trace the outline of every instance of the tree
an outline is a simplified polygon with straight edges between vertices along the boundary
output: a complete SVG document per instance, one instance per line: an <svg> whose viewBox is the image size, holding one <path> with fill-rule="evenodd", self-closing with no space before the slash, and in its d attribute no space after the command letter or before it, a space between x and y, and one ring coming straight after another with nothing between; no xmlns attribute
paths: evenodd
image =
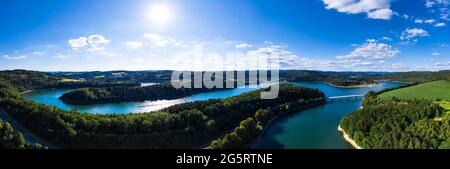
<svg viewBox="0 0 450 169"><path fill-rule="evenodd" d="M12 141L14 144L16 148L25 148L25 140L22 134L23 133L15 133L13 138Z"/></svg>

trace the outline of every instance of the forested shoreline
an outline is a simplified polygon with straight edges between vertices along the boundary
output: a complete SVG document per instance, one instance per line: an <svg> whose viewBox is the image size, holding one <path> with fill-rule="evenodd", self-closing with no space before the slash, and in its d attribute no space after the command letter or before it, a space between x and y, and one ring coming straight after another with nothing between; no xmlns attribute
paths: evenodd
<svg viewBox="0 0 450 169"><path fill-rule="evenodd" d="M107 103L132 102L137 102L159 100L165 100L182 98L188 96L200 93L207 92L222 90L226 90L226 88L215 88L209 89L204 87L202 88L175 88L169 83L163 83L149 86L141 87L131 87L121 86L117 87L95 88L86 88L73 90L69 92L62 95L59 99L66 103L76 105L85 105Z"/></svg>
<svg viewBox="0 0 450 169"><path fill-rule="evenodd" d="M449 115L436 101L420 99L399 99L394 97L390 100L382 100L378 98L377 94L372 92L367 95L363 103L363 108L352 113L344 117L341 122L341 126L360 147L372 149L450 149L450 119Z"/></svg>
<svg viewBox="0 0 450 169"><path fill-rule="evenodd" d="M283 108L279 109L260 109L255 113L253 117L250 117L240 122L240 124L230 132L226 134L222 138L218 138L212 141L206 148L211 149L233 149L252 148L252 147L264 133L267 128L269 127L272 122L278 119L292 114L292 112L298 112L306 109L325 104L325 101L321 99L317 99L303 100L298 100L299 104L294 104L290 103L285 105L288 111L284 111Z"/></svg>
<svg viewBox="0 0 450 169"><path fill-rule="evenodd" d="M213 149L246 148L260 135L273 119L316 105L325 104L325 95L318 90L311 89L285 84L280 85L280 97L274 100L261 100L259 94L263 89L229 98L188 103L177 105L158 111L140 114L106 115L82 114L75 110L67 111L55 107L34 102L21 97L18 93L28 90L51 88L72 88L89 87L75 90L85 92L89 95L104 97L116 102L155 99L159 97L183 97L203 90L186 90L174 91L169 84L161 84L153 86L139 87L139 82L126 78L120 79L110 79L94 78L86 80L78 79L64 75L55 75L39 72L17 70L0 72L0 107L26 128L60 148L202 148L206 146ZM365 148L450 148L450 143L450 119L443 108L435 100L404 100L396 98L387 101L377 98L378 94L396 89L387 89L377 93L372 92L367 95L363 103L364 108L346 116L342 119L341 126L358 144ZM8 138L14 137L19 142L11 143L11 139L3 140L4 145L19 145L15 148L27 147L20 144L19 134L9 134ZM291 81L314 81L318 79L306 78L315 73L308 75L292 75ZM445 79L446 72L437 72L440 76L431 79ZM432 76L426 72L426 76L416 77L425 81ZM345 74L347 78L365 80L361 77L355 77ZM395 76L404 76L409 78L411 74L396 74ZM290 77L286 72L282 72L282 77ZM404 88L417 84L413 83L399 88Z"/></svg>
<svg viewBox="0 0 450 169"><path fill-rule="evenodd" d="M143 87L127 86L96 88L86 88L74 90L64 94L60 98L63 102L74 105L84 105L110 103L131 102L136 102L160 100L176 99L200 93L221 90L226 90L226 88L213 88L209 89L204 86L200 88L187 88L175 89L169 82L155 85ZM330 72L308 71L296 71L284 71L280 72L281 80L294 81L292 82L300 81L323 82L338 87L343 87L347 88L354 87L364 87L377 85L377 82L360 77L351 78L354 76L361 76L365 73L346 73ZM131 72L121 72L119 73L127 74L131 77L136 78L140 77ZM107 72L102 74L99 72L94 72L94 75L100 75L112 78ZM93 78L86 73L78 76ZM161 76L166 77L168 72L163 72ZM225 74L217 76L224 76L224 85L226 82L226 78ZM246 77L250 74L247 70L245 73ZM151 72L148 74L152 74L156 72ZM203 74L206 72L199 72ZM234 81L232 83L236 84Z"/></svg>
<svg viewBox="0 0 450 169"><path fill-rule="evenodd" d="M367 79L376 80L383 80L400 82L407 83L423 83L433 81L441 80L445 80L450 81L450 70L441 70L443 71L433 72L428 72L424 71L422 72L418 71L414 72L410 72L394 73L386 74L370 75L366 77Z"/></svg>
<svg viewBox="0 0 450 169"><path fill-rule="evenodd" d="M280 75L288 81L295 82L301 82L305 81L314 82L323 82L338 87L355 87L367 85L375 85L379 84L376 81L368 79L363 76L367 75L363 73L337 72L330 72L310 71L288 71Z"/></svg>
<svg viewBox="0 0 450 169"><path fill-rule="evenodd" d="M128 87L138 86L141 84L136 81L119 81L97 80L81 80L72 78L72 77L60 75L52 75L47 73L34 71L20 70L12 70L10 71L0 71L0 87L5 88L9 88L17 92L24 92L30 90L40 89L61 88L73 89L77 88L90 87L98 88L107 87L115 87L119 86Z"/></svg>
<svg viewBox="0 0 450 169"><path fill-rule="evenodd" d="M0 86L0 107L25 127L48 141L61 148L196 148L200 145L204 145L221 136L232 129L245 119L254 116L254 113L261 109L268 109L286 113L293 111L307 103L324 102L324 94L317 90L283 84L280 88L279 98L272 100L260 100L260 93L263 89L243 94L238 96L225 99L187 103L173 106L160 111L139 114L109 115L82 114L75 110L69 111L62 110L55 107L33 102L21 97L13 87L5 86Z"/></svg>

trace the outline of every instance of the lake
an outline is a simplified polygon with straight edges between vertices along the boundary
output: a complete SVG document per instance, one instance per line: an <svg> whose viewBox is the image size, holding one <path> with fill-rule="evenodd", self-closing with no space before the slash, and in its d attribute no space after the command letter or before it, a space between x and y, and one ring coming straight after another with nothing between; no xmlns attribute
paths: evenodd
<svg viewBox="0 0 450 169"><path fill-rule="evenodd" d="M179 99L167 100L150 101L138 102L130 102L116 103L106 104L84 105L73 105L67 104L58 99L61 95L73 89L53 89L37 90L33 91L23 94L25 98L41 103L54 106L66 110L70 110L75 109L80 112L86 113L99 114L117 114L140 113L154 111L174 105L188 102L208 100L211 99L219 99L226 98L239 95L243 93L258 89L256 86L247 86L244 88L237 88L226 90L210 92L198 94L183 98Z"/></svg>
<svg viewBox="0 0 450 169"><path fill-rule="evenodd" d="M331 103L306 110L278 120L271 125L263 136L257 147L263 149L345 149L352 148L342 138L340 132L337 131L337 127L343 116L356 110L361 107L361 101L343 101ZM253 86L252 87L240 88L198 94L181 99L138 102L130 102L114 104L103 104L76 106L65 104L57 98L70 90L68 89L37 90L22 95L25 97L34 101L58 107L67 110L75 109L82 112L97 114L112 114L139 113L153 111L173 105L187 102L226 98L239 95L257 89L257 87ZM370 91L375 91L387 88L400 86L402 84L396 83L384 82L378 86L363 88L337 88L324 83L304 82L288 82L291 84L318 89L324 92L327 97L335 96L364 94Z"/></svg>
<svg viewBox="0 0 450 169"><path fill-rule="evenodd" d="M362 101L336 101L338 102L330 103L302 111L276 121L268 128L258 144L257 147L261 149L348 149L353 147L343 140L341 133L337 130L340 120L347 114L359 109ZM292 84L313 88L317 88L325 93L327 97L335 96L352 95L364 94L370 91L376 91L388 88L400 86L402 84L396 83L382 83L378 86L363 88L338 88L322 83L311 83L307 82L295 83L292 82Z"/></svg>

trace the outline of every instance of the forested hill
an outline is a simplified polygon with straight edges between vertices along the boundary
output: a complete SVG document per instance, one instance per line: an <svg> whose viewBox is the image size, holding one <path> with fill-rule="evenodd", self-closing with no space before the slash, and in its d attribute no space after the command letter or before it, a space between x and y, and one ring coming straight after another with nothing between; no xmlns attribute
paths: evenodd
<svg viewBox="0 0 450 169"><path fill-rule="evenodd" d="M21 70L14 70L12 71L0 71L0 84L4 87L10 87L18 91L19 92L21 92L32 89L47 88L57 86L57 84L65 77L59 76L54 76L41 72Z"/></svg>
<svg viewBox="0 0 450 169"><path fill-rule="evenodd" d="M47 73L35 71L21 70L11 70L9 71L0 71L0 87L8 87L17 91L18 92L23 92L29 90L37 89L54 88L70 88L93 87L121 86L137 86L140 84L136 81L112 81L114 82L98 79L100 80L82 80L67 76L63 75L55 75Z"/></svg>
<svg viewBox="0 0 450 169"><path fill-rule="evenodd" d="M450 81L450 70L444 70L446 71L432 72L407 72L397 73L387 74L371 75L366 78L368 78L374 80L384 80L395 81L413 83L420 83L433 81L440 80L446 80Z"/></svg>
<svg viewBox="0 0 450 169"><path fill-rule="evenodd" d="M202 88L174 88L171 83L164 83L150 86L140 87L118 87L96 88L86 88L74 90L64 94L59 98L66 103L76 105L83 105L105 103L134 102L146 101L151 100L176 99L200 93L208 91L224 90L227 88L215 88L209 89L204 87Z"/></svg>
<svg viewBox="0 0 450 169"><path fill-rule="evenodd" d="M325 82L330 83L337 86L352 86L377 83L373 81L364 77L375 74L387 74L382 72L341 72L300 70L279 70L280 80L295 81L304 81ZM111 81L122 80L137 81L142 82L165 83L170 82L173 71L166 70L164 71L110 71L102 72L98 71L90 72L54 72L51 74L69 76L78 79L80 78L88 80L106 80ZM248 78L249 71L244 72L240 71L239 73L244 73ZM223 77L226 78L226 73L224 73ZM237 74L238 70L233 72Z"/></svg>
<svg viewBox="0 0 450 169"><path fill-rule="evenodd" d="M66 111L50 106L29 101L7 88L0 88L0 107L28 129L55 145L64 148L199 148L230 131L248 118L255 118L255 124L264 125L274 117L297 111L315 105L322 104L326 101L324 94L318 90L284 84L280 88L279 97L272 100L266 100L260 99L260 93L263 89L224 99L187 103L170 107L160 111L140 114L100 115L81 113L74 111ZM258 135L249 130L239 135L249 141L250 136ZM267 109L267 113L257 113ZM241 141L236 145L242 145Z"/></svg>
<svg viewBox="0 0 450 169"><path fill-rule="evenodd" d="M365 97L362 109L348 115L342 119L341 126L359 146L364 148L387 149L435 149L439 148L450 149L450 105L449 98L450 82L441 80L422 84L403 87L393 90L388 90L378 93L371 92Z"/></svg>
<svg viewBox="0 0 450 169"><path fill-rule="evenodd" d="M284 79L288 81L298 82L301 81L324 82L337 86L347 87L365 85L372 84L376 84L376 82L372 80L364 78L371 73L357 72L333 72L311 71L302 71L293 70L287 71L282 72L280 76Z"/></svg>
<svg viewBox="0 0 450 169"><path fill-rule="evenodd" d="M364 148L387 149L425 149L450 148L450 118L445 114L445 110L437 103L427 100L397 100L397 99L386 101L377 100L377 97L365 99L364 108L348 115L341 121L341 126L359 146Z"/></svg>

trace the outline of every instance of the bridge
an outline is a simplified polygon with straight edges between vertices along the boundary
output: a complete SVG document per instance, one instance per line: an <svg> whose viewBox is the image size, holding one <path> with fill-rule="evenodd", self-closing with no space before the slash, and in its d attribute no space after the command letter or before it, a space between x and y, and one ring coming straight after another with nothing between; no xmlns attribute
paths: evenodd
<svg viewBox="0 0 450 169"><path fill-rule="evenodd" d="M327 102L334 103L332 102L339 101L358 101L363 99L365 95L366 94L360 94L358 95L351 95L337 96L329 97L327 98Z"/></svg>

